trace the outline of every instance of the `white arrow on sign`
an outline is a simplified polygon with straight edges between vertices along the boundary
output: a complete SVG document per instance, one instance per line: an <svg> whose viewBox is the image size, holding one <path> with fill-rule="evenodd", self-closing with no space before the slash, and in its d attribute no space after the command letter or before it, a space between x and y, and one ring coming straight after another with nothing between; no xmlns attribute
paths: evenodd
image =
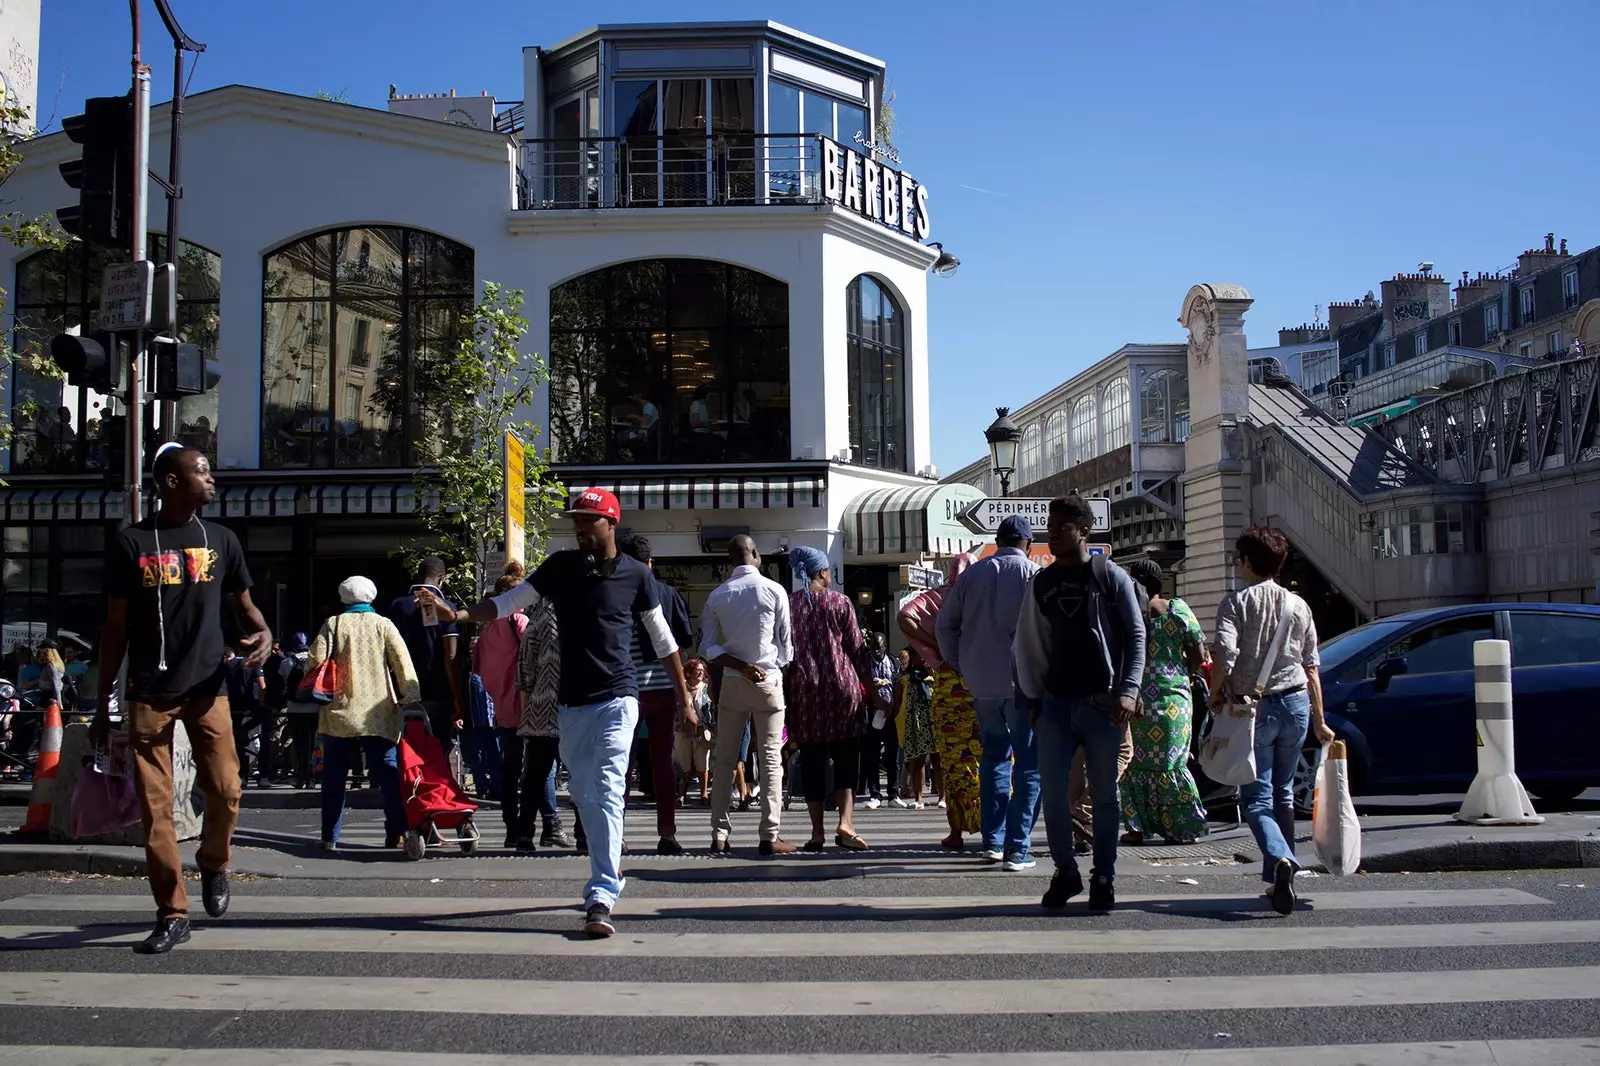
<svg viewBox="0 0 1600 1066"><path fill-rule="evenodd" d="M985 498L974 502L961 513L960 520L965 527L977 534L995 534L1006 517L1017 514L1028 520L1035 534L1047 533L1050 499L1044 498L1007 497L1003 498ZM1110 499L1100 497L1085 497L1084 501L1089 505L1095 516L1091 533L1110 532Z"/></svg>

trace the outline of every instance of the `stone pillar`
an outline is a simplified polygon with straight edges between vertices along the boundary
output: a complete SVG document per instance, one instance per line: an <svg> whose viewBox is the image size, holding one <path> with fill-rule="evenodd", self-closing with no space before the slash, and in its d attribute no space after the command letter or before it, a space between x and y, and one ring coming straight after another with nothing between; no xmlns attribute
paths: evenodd
<svg viewBox="0 0 1600 1066"><path fill-rule="evenodd" d="M1253 302L1241 286L1202 283L1188 290L1178 321L1189 331L1188 365L1191 430L1186 442L1186 469L1183 478L1186 556L1179 578L1179 594L1193 609L1209 636L1214 632L1216 612L1224 595L1236 585L1234 543L1248 522L1250 512L1248 454L1244 425L1249 413L1249 381L1243 315Z"/></svg>

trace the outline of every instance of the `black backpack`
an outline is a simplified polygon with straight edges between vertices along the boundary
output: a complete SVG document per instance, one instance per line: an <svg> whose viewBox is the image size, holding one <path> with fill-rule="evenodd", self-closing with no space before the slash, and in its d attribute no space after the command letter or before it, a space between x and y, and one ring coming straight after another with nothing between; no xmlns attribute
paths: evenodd
<svg viewBox="0 0 1600 1066"><path fill-rule="evenodd" d="M284 681L284 696L286 702L297 700L300 688L304 680L305 668L305 661L295 656L295 664L291 669Z"/></svg>

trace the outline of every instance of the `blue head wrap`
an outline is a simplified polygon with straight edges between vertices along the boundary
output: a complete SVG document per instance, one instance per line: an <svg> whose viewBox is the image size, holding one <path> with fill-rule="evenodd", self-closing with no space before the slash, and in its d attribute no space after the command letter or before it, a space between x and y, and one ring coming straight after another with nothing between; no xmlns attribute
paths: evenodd
<svg viewBox="0 0 1600 1066"><path fill-rule="evenodd" d="M830 569L831 564L827 555L818 549L807 546L798 546L790 550L789 557L790 565L796 576L808 585L821 570Z"/></svg>

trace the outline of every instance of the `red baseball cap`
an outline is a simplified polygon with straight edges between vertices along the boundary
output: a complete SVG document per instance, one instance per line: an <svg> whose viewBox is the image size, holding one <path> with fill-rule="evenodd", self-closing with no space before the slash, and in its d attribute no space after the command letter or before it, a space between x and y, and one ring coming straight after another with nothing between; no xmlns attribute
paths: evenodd
<svg viewBox="0 0 1600 1066"><path fill-rule="evenodd" d="M621 509L617 497L609 491L595 487L591 487L585 490L567 511L567 515L590 515L609 519L614 524L620 523Z"/></svg>

